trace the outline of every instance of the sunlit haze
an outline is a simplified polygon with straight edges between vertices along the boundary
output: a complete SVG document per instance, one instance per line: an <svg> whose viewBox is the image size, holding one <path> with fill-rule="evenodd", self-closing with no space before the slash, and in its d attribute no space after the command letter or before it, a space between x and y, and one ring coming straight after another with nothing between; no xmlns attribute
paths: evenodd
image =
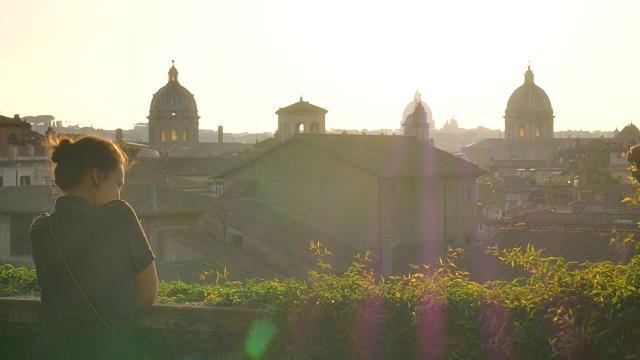
<svg viewBox="0 0 640 360"><path fill-rule="evenodd" d="M152 95L167 82L167 73L174 59L181 84L196 96L201 129L214 129L221 123L227 132L252 132L275 131L277 124L276 110L299 100L299 96L328 110L326 129L398 129L404 107L411 101L417 88L432 110L437 129L454 115L460 126L504 129L504 111L510 94L522 84L529 60L537 84L548 93L554 110L556 130L612 130L631 122L640 123L640 45L639 1L312 1L159 1L3 0L1 10L0 115L14 116L52 115L70 125L80 124L104 129L133 128L133 123L146 122Z"/></svg>

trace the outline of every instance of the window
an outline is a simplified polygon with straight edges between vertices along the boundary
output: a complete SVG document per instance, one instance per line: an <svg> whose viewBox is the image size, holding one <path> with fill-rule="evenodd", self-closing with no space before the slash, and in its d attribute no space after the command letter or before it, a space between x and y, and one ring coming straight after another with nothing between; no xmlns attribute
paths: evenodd
<svg viewBox="0 0 640 360"><path fill-rule="evenodd" d="M183 134L181 135L183 135L182 139L185 143L187 140L187 130L185 129L183 129Z"/></svg>
<svg viewBox="0 0 640 360"><path fill-rule="evenodd" d="M540 137L541 136L541 132L540 128L536 128L536 137Z"/></svg>
<svg viewBox="0 0 640 360"><path fill-rule="evenodd" d="M485 230L485 224L483 223L478 223L477 226L477 232L484 232Z"/></svg>
<svg viewBox="0 0 640 360"><path fill-rule="evenodd" d="M171 141L176 142L174 141L178 141L178 134L176 129L175 128L171 130Z"/></svg>
<svg viewBox="0 0 640 360"><path fill-rule="evenodd" d="M218 197L222 195L223 191L223 183L219 181L215 181L212 187L212 189L214 197Z"/></svg>
<svg viewBox="0 0 640 360"><path fill-rule="evenodd" d="M522 137L526 136L525 135L525 132L523 127L521 127L519 132L519 136Z"/></svg>
<svg viewBox="0 0 640 360"><path fill-rule="evenodd" d="M298 123L295 128L295 132L296 134L300 133L304 133L305 131L305 127L303 123Z"/></svg>
<svg viewBox="0 0 640 360"><path fill-rule="evenodd" d="M26 186L30 185L30 176L24 175L25 176L20 176L19 181L20 186Z"/></svg>
<svg viewBox="0 0 640 360"><path fill-rule="evenodd" d="M164 129L162 129L161 132L161 142L166 142L166 133Z"/></svg>
<svg viewBox="0 0 640 360"><path fill-rule="evenodd" d="M31 254L30 227L33 219L31 215L13 214L10 217L10 252L11 256L25 256Z"/></svg>
<svg viewBox="0 0 640 360"><path fill-rule="evenodd" d="M3 178L4 177L0 176L0 187L4 186L3 185Z"/></svg>

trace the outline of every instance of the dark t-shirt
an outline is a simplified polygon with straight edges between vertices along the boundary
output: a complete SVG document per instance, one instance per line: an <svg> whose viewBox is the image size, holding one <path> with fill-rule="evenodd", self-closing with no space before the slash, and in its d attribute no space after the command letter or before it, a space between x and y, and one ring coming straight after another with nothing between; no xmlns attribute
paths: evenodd
<svg viewBox="0 0 640 360"><path fill-rule="evenodd" d="M39 340L34 346L36 353L40 347L50 359L55 351L70 351L72 346L81 353L81 358L93 358L87 353L106 346L115 339L89 305L67 271L49 228L49 221L57 241L71 271L84 292L97 311L126 344L131 343L135 319L135 301L136 285L134 275L144 269L155 259L135 212L126 202L118 200L101 206L96 206L80 197L64 196L57 199L54 212L49 215L42 215L33 222L31 229L31 237L33 256L41 291L41 299L45 320L45 324Z"/></svg>

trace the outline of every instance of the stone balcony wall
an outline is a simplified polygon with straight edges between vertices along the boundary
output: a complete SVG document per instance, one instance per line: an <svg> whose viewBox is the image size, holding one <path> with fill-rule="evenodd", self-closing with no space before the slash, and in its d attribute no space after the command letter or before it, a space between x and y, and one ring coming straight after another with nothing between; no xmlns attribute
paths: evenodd
<svg viewBox="0 0 640 360"><path fill-rule="evenodd" d="M193 358L204 359L224 357L225 354L242 351L244 341L249 328L255 319L260 315L260 311L234 308L220 308L191 305L166 305L154 305L139 312L137 321L139 346L145 359L156 359ZM0 299L0 359L10 358L19 359L26 358L30 345L37 336L42 319L42 312L39 297L6 297Z"/></svg>

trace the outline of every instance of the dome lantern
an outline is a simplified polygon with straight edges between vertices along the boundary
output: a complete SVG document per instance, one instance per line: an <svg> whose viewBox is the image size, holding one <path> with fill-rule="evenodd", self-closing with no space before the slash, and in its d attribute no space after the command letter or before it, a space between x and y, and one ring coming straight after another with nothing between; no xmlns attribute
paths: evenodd
<svg viewBox="0 0 640 360"><path fill-rule="evenodd" d="M530 68L530 65L529 65L527 70L525 73L525 84L534 84L534 75Z"/></svg>
<svg viewBox="0 0 640 360"><path fill-rule="evenodd" d="M169 77L169 82L176 81L174 82L178 82L178 72L176 68L175 67L175 62L176 61L172 60L172 66L169 71L168 73Z"/></svg>

